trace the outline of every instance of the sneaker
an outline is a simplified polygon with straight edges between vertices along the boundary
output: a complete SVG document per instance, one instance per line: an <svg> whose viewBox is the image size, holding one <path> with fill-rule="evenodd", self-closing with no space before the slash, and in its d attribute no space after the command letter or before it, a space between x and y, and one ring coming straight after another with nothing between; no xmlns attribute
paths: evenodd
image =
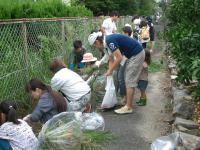
<svg viewBox="0 0 200 150"><path fill-rule="evenodd" d="M146 98L141 98L139 103L136 104L139 106L145 106L146 104Z"/></svg>
<svg viewBox="0 0 200 150"><path fill-rule="evenodd" d="M136 105L137 104L141 103L141 97L140 99L136 101Z"/></svg>
<svg viewBox="0 0 200 150"><path fill-rule="evenodd" d="M126 114L134 112L133 111L133 109L132 108L128 108L125 104L125 106L120 108L120 109L115 110L115 113L120 114Z"/></svg>

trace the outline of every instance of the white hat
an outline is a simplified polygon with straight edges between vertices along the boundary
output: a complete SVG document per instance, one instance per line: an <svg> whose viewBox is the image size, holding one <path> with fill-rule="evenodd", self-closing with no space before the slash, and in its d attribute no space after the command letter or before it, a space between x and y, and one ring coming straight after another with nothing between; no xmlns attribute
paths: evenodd
<svg viewBox="0 0 200 150"><path fill-rule="evenodd" d="M134 19L133 23L136 25L140 25L141 19L140 18L138 19Z"/></svg>
<svg viewBox="0 0 200 150"><path fill-rule="evenodd" d="M124 25L129 27L133 28L132 27L131 25L127 23L127 24Z"/></svg>
<svg viewBox="0 0 200 150"><path fill-rule="evenodd" d="M90 45L93 45L97 38L98 37L102 36L103 35L102 32L93 32L93 33L89 35L88 40Z"/></svg>
<svg viewBox="0 0 200 150"><path fill-rule="evenodd" d="M85 53L83 56L83 60L80 62L84 62L82 63L87 62L93 62L97 60L97 58L92 55L94 54L90 53Z"/></svg>

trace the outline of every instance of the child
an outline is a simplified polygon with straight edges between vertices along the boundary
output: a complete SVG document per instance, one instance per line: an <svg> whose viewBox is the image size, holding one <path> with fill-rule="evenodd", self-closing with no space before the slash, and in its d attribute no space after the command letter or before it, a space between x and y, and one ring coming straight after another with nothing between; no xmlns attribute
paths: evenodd
<svg viewBox="0 0 200 150"><path fill-rule="evenodd" d="M32 122L36 122L41 121L39 122L44 123L50 119L55 115L61 112L63 112L67 110L67 104L65 99L60 93L53 91L51 87L46 85L41 81L37 79L31 79L27 85L26 87L26 91L29 92L34 99L39 100L39 101L35 109L32 114L24 118L24 120Z"/></svg>
<svg viewBox="0 0 200 150"><path fill-rule="evenodd" d="M82 47L82 42L80 40L76 40L75 42L74 40L73 46L74 48L69 56L69 60L68 58L69 62L68 61L69 65L69 69L72 70L76 69L80 69L84 67L84 64L82 63L81 62L83 58L83 54L84 55L86 51L85 48Z"/></svg>
<svg viewBox="0 0 200 150"><path fill-rule="evenodd" d="M123 29L123 34L124 34L132 38L133 38L132 33L132 29L131 25L127 24L123 27L122 31Z"/></svg>
<svg viewBox="0 0 200 150"><path fill-rule="evenodd" d="M3 150L11 150L9 149L18 150L37 150L38 148L38 141L33 132L30 126L24 121L20 119L18 119L17 114L17 108L16 104L12 101L2 101L0 105L0 109L2 118L1 123L3 123L0 127L0 149Z"/></svg>
<svg viewBox="0 0 200 150"><path fill-rule="evenodd" d="M146 49L145 50L145 62L143 64L143 68L141 73L139 77L138 88L140 90L141 94L140 100L137 102L136 103L140 106L145 106L146 104L147 99L146 96L146 91L145 93L148 83L148 66L149 66L151 62L151 58L150 51Z"/></svg>

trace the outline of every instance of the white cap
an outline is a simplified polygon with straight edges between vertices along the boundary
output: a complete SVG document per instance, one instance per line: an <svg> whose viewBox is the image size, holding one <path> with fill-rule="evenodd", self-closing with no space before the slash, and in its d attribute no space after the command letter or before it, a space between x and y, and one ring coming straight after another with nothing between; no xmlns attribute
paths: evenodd
<svg viewBox="0 0 200 150"><path fill-rule="evenodd" d="M141 19L136 19L132 22L136 25L140 25Z"/></svg>
<svg viewBox="0 0 200 150"><path fill-rule="evenodd" d="M98 37L99 37L103 35L102 32L98 31L100 32L93 32L93 33L89 35L88 40L90 45L93 45L97 38Z"/></svg>
<svg viewBox="0 0 200 150"><path fill-rule="evenodd" d="M127 23L127 24L124 25L129 27L133 28L132 27L131 25Z"/></svg>

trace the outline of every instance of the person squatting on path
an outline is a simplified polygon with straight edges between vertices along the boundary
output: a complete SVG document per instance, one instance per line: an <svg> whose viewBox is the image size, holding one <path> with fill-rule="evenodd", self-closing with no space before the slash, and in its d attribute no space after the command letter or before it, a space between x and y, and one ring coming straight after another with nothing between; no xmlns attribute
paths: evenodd
<svg viewBox="0 0 200 150"><path fill-rule="evenodd" d="M31 94L31 97L38 101L38 103L32 114L26 116L23 120L24 120L31 123L32 122L37 122L39 121L44 124L45 123L55 115L59 114L57 113L65 112L67 109L67 104L65 99L60 93L53 91L51 87L47 85L46 85L41 81L38 79L31 79L27 85L26 86L26 91Z"/></svg>
<svg viewBox="0 0 200 150"><path fill-rule="evenodd" d="M150 65L151 61L151 57L150 50L146 49L145 50L145 60L143 64L143 68L141 73L139 77L138 86L139 91L140 89L141 97L140 95L140 100L136 102L139 106L145 106L146 104L147 98L146 93L146 89L148 85L148 66Z"/></svg>
<svg viewBox="0 0 200 150"><path fill-rule="evenodd" d="M75 40L73 43L73 47L74 47L71 53L70 54L68 59L69 69L75 71L84 67L84 64L82 63L81 62L83 58L83 56L86 52L85 48L82 46L82 42L79 40Z"/></svg>
<svg viewBox="0 0 200 150"><path fill-rule="evenodd" d="M87 111L85 110L86 108L84 107L89 107L88 109L92 110L91 109L91 105L88 104L90 100L91 96L91 90L89 86L86 81L85 81L76 73L66 68L64 62L60 59L55 59L49 64L49 68L52 73L53 73L53 77L51 80L51 87L55 90L61 92L63 95L67 100L67 107L68 111Z"/></svg>
<svg viewBox="0 0 200 150"><path fill-rule="evenodd" d="M135 40L125 35L119 34L112 34L105 37L103 36L102 32L93 32L93 33L89 35L88 39L89 43L95 47L95 48L100 49L104 48L105 52L105 57L104 55L103 61L102 60L98 63L101 65L101 63L106 61L104 60L109 60L109 68L106 73L106 77L112 75L114 69L119 65L122 60L123 55L128 58L127 59L125 66L125 75L126 95L126 101L127 101L126 105L121 108L117 110L114 111L119 114L132 113L133 109L132 108L132 103L134 95L135 89L137 86L138 79L142 69L144 60L145 58L145 53L141 45Z"/></svg>
<svg viewBox="0 0 200 150"><path fill-rule="evenodd" d="M0 150L38 150L38 141L32 130L32 128L24 121L20 119L18 119L17 114L17 107L14 101L6 101L8 100L1 102L0 106L1 116L0 136Z"/></svg>

